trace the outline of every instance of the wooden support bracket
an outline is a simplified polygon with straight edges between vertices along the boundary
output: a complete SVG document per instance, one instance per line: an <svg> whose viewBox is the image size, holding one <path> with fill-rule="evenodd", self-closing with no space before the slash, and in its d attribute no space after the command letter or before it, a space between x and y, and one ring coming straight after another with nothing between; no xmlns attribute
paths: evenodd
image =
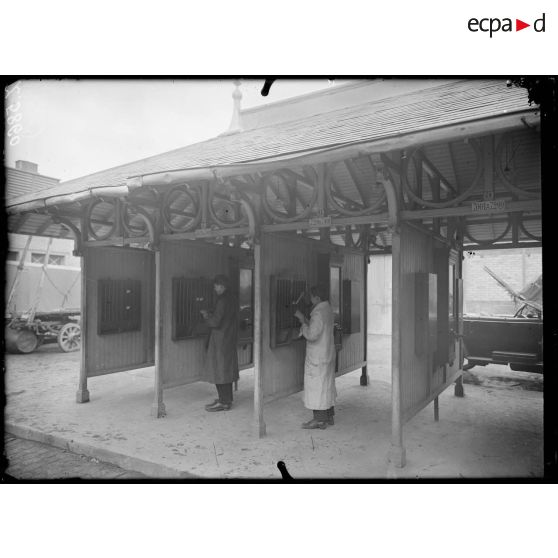
<svg viewBox="0 0 558 558"><path fill-rule="evenodd" d="M373 163L376 171L377 179L381 183L385 190L388 204L388 226L391 231L397 230L399 223L399 211L396 190L391 180L387 175L384 163L380 155L378 154L371 154L370 159Z"/></svg>

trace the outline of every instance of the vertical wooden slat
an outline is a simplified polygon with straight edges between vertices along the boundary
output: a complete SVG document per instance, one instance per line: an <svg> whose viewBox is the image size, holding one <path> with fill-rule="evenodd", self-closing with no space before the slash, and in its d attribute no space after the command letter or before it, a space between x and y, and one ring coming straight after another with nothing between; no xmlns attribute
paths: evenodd
<svg viewBox="0 0 558 558"><path fill-rule="evenodd" d="M365 364L362 368L360 380L360 386L367 386L369 383L369 378L367 370L367 352L368 330L368 315L367 311L368 307L368 287L367 289L368 281L368 236L366 233L366 251L363 257L363 268L362 272L363 280L363 296L360 301L361 307L361 312L363 316L363 320L364 326L362 327L363 345L362 352L363 350L363 360Z"/></svg>
<svg viewBox="0 0 558 558"><path fill-rule="evenodd" d="M88 311L85 318L82 316L86 333L86 342L89 347L87 354L87 371L88 377L152 365L154 356L153 303L154 297L153 274L153 253L142 250L120 248L104 247L87 249L88 283L89 288L84 301ZM131 278L135 281L141 281L140 293L141 305L139 312L142 329L99 335L98 326L102 318L109 320L119 319L114 303L106 307L101 306L102 298L113 298L112 302L119 303L115 296L121 297L113 287ZM109 281L99 281L109 277Z"/></svg>
<svg viewBox="0 0 558 558"><path fill-rule="evenodd" d="M440 179L437 175L429 179L432 192L432 197L433 201L438 202L440 201L440 195L441 191L440 186ZM438 218L433 218L433 230L435 234L440 234L441 220Z"/></svg>
<svg viewBox="0 0 558 558"><path fill-rule="evenodd" d="M161 302L161 257L160 250L155 250L155 333L155 363L154 386L154 400L152 405L151 414L156 418L164 417L166 413L165 406L163 400L163 379L162 375L163 365L163 360L162 341L163 335L162 326L163 322L161 314L162 307Z"/></svg>
<svg viewBox="0 0 558 558"><path fill-rule="evenodd" d="M87 388L87 365L88 363L87 352L89 348L89 343L87 315L87 292L88 270L88 251L84 248L81 258L81 313L81 351L79 381L78 389L76 395L76 402L81 403L88 402L90 394Z"/></svg>
<svg viewBox="0 0 558 558"><path fill-rule="evenodd" d="M400 330L401 310L399 300L399 291L401 284L401 235L399 231L394 230L392 236L392 350L392 427L391 446L389 454L389 461L394 465L398 467L404 467L406 462L405 451L403 444L402 426L403 428L400 358Z"/></svg>
<svg viewBox="0 0 558 558"><path fill-rule="evenodd" d="M266 426L264 421L263 408L264 389L263 380L262 355L262 335L261 331L262 319L262 285L263 273L261 247L259 239L254 246L254 275L255 279L254 286L254 427L256 435L260 438L266 435Z"/></svg>

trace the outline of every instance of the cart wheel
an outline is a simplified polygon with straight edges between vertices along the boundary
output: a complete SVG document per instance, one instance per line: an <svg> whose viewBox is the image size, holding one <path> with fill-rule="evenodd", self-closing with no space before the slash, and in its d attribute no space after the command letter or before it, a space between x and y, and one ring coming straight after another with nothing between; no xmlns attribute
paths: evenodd
<svg viewBox="0 0 558 558"><path fill-rule="evenodd" d="M24 329L17 330L7 327L5 337L6 348L8 352L28 354L33 352L37 348L39 343L37 335L33 331Z"/></svg>
<svg viewBox="0 0 558 558"><path fill-rule="evenodd" d="M73 352L79 350L81 346L81 329L78 324L69 322L63 325L59 331L57 339L59 347L65 352Z"/></svg>

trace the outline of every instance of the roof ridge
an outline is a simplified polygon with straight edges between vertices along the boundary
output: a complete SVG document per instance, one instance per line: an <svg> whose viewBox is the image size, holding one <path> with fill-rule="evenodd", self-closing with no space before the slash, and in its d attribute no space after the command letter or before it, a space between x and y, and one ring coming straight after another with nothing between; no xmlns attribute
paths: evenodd
<svg viewBox="0 0 558 558"><path fill-rule="evenodd" d="M74 181L83 180L97 175L103 173L123 169L127 166L149 161L156 158L178 152L185 149L204 144L208 144L214 141L234 137L245 136L272 128L278 128L290 125L294 122L302 122L321 117L325 115L331 116L337 114L353 111L358 107L363 107L375 104L380 104L401 97L419 98L421 93L428 91L438 91L441 89L454 87L459 84L470 81L471 80L463 79L453 83L422 89L416 91L403 93L354 105L312 115L284 122L264 126L240 132L236 134L222 135L215 136L204 140L152 155L122 164L117 165L84 175L60 182L60 185L67 185ZM486 83L494 80L485 79Z"/></svg>
<svg viewBox="0 0 558 558"><path fill-rule="evenodd" d="M208 169L278 158L284 158L314 150L375 141L387 138L470 121L504 116L519 111L537 111L528 105L526 90L517 88L506 88L504 79L482 78L473 80L466 79L362 103L263 127L228 135L222 135L153 155L59 183L32 196L26 195L20 199L38 200L48 195L61 195L94 188L123 186L128 178L189 169Z"/></svg>

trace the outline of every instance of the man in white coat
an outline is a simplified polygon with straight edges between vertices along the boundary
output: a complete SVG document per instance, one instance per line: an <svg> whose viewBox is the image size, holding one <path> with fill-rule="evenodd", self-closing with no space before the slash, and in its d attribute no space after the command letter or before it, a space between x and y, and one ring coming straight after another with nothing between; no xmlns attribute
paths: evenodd
<svg viewBox="0 0 558 558"><path fill-rule="evenodd" d="M298 309L295 315L301 323L301 334L307 341L306 351L304 381L304 403L307 408L313 411L313 419L302 424L302 428L309 429L325 429L328 424L334 425L334 409L336 393L335 382L334 314L325 294L318 285L310 288L311 301L313 305L309 322Z"/></svg>

